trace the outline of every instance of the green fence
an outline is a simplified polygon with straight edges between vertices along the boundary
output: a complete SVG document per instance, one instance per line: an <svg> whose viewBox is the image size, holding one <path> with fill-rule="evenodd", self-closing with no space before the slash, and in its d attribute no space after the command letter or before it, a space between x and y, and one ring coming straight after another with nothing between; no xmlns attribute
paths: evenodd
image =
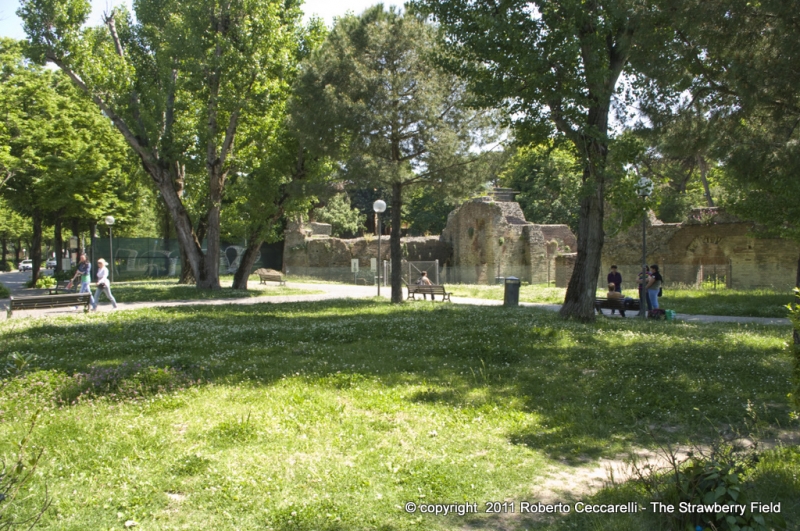
<svg viewBox="0 0 800 531"><path fill-rule="evenodd" d="M154 238L113 238L113 269L115 281L147 277L178 277L181 272L181 263L178 242L174 239L166 240ZM229 243L221 243L220 258L220 275L233 274L237 271L246 248L243 244ZM258 257L251 270L269 266L274 269L281 269L282 255L282 243L263 245ZM95 263L100 257L112 264L109 238L97 238L94 242L94 249L89 249L90 256Z"/></svg>

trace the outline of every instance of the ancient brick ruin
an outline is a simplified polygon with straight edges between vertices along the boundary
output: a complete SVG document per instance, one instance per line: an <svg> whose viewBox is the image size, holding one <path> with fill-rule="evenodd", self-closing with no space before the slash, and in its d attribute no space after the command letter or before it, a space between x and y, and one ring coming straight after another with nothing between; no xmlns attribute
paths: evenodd
<svg viewBox="0 0 800 531"><path fill-rule="evenodd" d="M404 259L408 261L438 261L447 282L480 283L493 283L497 277L514 275L527 282L544 283L555 278L555 258L558 254L575 249L576 243L575 237L566 225L538 225L527 222L518 203L511 201L498 201L486 196L466 202L450 214L442 236L414 237L402 237ZM284 251L284 269L299 274L314 274L313 270L320 268L350 268L351 260L357 259L361 268L369 267L371 258L378 258L378 237L366 237L343 239L331 237L329 225L316 223L292 223L287 227ZM381 259L390 260L389 236L383 236L381 246Z"/></svg>
<svg viewBox="0 0 800 531"><path fill-rule="evenodd" d="M758 229L753 223L739 220L717 208L694 209L685 223L662 223L651 215L647 223L647 263L658 263L667 284L697 285L702 282L719 281L718 287L743 288L771 287L788 290L794 285L800 247L797 243L780 239L759 237ZM602 256L601 287L611 264L618 265L629 288L633 287L633 280L640 268L642 253L642 227L638 225L614 236L606 238ZM574 263L574 253L557 258L556 285L566 287Z"/></svg>

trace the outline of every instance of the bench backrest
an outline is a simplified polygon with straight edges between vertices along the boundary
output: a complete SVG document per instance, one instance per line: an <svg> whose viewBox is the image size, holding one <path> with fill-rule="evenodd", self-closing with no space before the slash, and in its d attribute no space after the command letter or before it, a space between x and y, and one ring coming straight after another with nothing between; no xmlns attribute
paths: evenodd
<svg viewBox="0 0 800 531"><path fill-rule="evenodd" d="M90 300L90 293L81 293L77 294L65 294L53 295L31 296L20 298L10 297L10 308L15 309L40 308L48 308L81 304L87 304Z"/></svg>
<svg viewBox="0 0 800 531"><path fill-rule="evenodd" d="M445 292L445 287L442 285L421 285L419 286L415 286L414 292L423 293L434 293L436 294Z"/></svg>

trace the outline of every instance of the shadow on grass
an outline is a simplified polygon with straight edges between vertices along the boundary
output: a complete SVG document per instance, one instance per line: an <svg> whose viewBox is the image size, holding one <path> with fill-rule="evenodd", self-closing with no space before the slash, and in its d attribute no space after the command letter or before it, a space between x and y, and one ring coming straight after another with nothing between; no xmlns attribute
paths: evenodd
<svg viewBox="0 0 800 531"><path fill-rule="evenodd" d="M552 313L526 308L513 309L443 305L393 305L376 301L343 300L273 305L157 308L72 319L11 323L0 329L7 351L36 354L39 368L67 375L68 382L58 388L68 404L77 396L112 396L123 400L154 392L166 392L207 382L269 386L283 378L304 378L309 384L339 389L368 385L408 389L405 401L455 409L477 415L520 414L506 435L511 442L545 452L549 457L576 464L588 459L615 455L632 444L651 445L648 429L677 442L696 441L712 434L708 419L745 429L743 419L748 402L758 409L761 421L773 426L787 424L790 360L782 349L783 327L701 325L604 320L591 324L561 321ZM102 385L84 385L96 380Z"/></svg>

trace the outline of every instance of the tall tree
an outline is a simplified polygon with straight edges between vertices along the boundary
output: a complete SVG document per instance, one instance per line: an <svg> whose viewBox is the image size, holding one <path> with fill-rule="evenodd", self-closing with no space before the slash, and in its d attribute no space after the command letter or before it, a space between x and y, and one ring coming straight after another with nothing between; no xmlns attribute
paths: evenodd
<svg viewBox="0 0 800 531"><path fill-rule="evenodd" d="M604 204L610 179L608 164L610 141L609 119L614 101L624 107L625 100L615 98L622 71L633 69L632 57L645 59L651 55L649 50L673 39L674 34L658 3L644 3L633 0L562 0L558 2L518 0L499 1L455 0L444 2L433 0L416 0L411 3L414 8L431 15L443 26L450 43L450 56L444 58L444 64L468 80L485 105L508 107L521 139L535 138L540 144L554 133L571 142L582 163L577 259L561 311L562 316L590 320L594 318L593 308L603 243Z"/></svg>
<svg viewBox="0 0 800 531"><path fill-rule="evenodd" d="M436 28L418 18L378 5L365 11L360 17L350 15L340 18L320 50L313 54L301 78L300 98L305 104L298 117L309 145L338 146L341 163L338 177L365 187L382 187L390 191L391 218L392 302L402 302L400 225L404 198L410 188L420 186L473 188L475 180L484 177L471 173L469 163L477 157L469 151L472 146L483 144L487 139L483 114L468 108L464 84L454 76L443 72L432 63L431 56L440 43ZM319 142L322 137L334 139L329 145Z"/></svg>
<svg viewBox="0 0 800 531"><path fill-rule="evenodd" d="M743 217L757 221L774 234L800 241L800 204L797 200L800 190L797 174L800 164L800 74L797 68L800 58L800 14L795 3L778 0L749 1L745 0L709 0L705 1L674 3L673 17L684 30L667 53L652 62L652 69L661 70L662 75L650 78L661 81L645 94L653 95L646 103L648 107L671 117L690 106L703 108L714 124L716 138L711 153L722 163L730 198L723 205ZM796 282L800 286L800 262L799 258ZM657 65L672 64L671 72ZM692 95L687 104L686 93Z"/></svg>
<svg viewBox="0 0 800 531"><path fill-rule="evenodd" d="M33 228L31 247L34 281L38 275L41 259L42 230L47 217L67 215L83 219L93 219L110 212L113 205L123 203L117 190L124 178L120 170L128 151L113 135L109 123L89 100L77 92L64 75L37 67L22 58L22 43L3 38L0 42L0 108L2 112L3 134L2 142L8 149L11 170L15 176L0 191L13 209L32 220Z"/></svg>
<svg viewBox="0 0 800 531"><path fill-rule="evenodd" d="M500 176L500 183L521 192L517 198L528 222L543 224L567 224L574 232L578 227L578 218L581 184L581 168L578 158L567 148L550 145L523 146L517 149Z"/></svg>
<svg viewBox="0 0 800 531"><path fill-rule="evenodd" d="M199 288L219 289L220 215L226 181L237 164L237 133L242 122L265 112L284 92L282 74L294 57L292 50L297 46L296 27L301 15L298 0L140 0L135 3L135 18L121 8L105 16L105 28L82 29L90 9L88 0L24 0L19 12L30 40L33 58L54 63L101 109L132 148L159 189L172 218L181 248ZM199 221L193 224L183 200L188 178L205 173L205 184L193 187L202 193L204 208ZM198 232L204 233L208 246L204 254Z"/></svg>

